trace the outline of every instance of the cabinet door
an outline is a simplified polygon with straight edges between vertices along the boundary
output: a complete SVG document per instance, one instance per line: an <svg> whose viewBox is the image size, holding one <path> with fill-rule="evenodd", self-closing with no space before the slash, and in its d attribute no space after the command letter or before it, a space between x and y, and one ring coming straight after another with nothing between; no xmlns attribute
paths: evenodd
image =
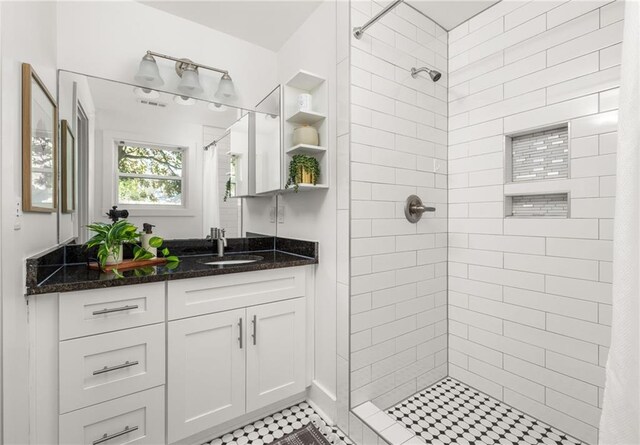
<svg viewBox="0 0 640 445"><path fill-rule="evenodd" d="M245 413L245 330L245 309L235 310L181 320L168 323L168 434L169 444L222 423Z"/></svg>
<svg viewBox="0 0 640 445"><path fill-rule="evenodd" d="M305 298L289 300L247 308L247 411L252 411L303 391L305 387Z"/></svg>

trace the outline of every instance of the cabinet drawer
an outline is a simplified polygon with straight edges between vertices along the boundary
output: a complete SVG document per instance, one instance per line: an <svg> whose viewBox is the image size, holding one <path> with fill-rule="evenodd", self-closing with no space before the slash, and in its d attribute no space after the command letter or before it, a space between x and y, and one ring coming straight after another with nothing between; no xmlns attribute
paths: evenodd
<svg viewBox="0 0 640 445"><path fill-rule="evenodd" d="M168 318L171 320L210 313L223 311L298 297L305 295L305 269L301 267L288 268L205 277L186 280L168 281Z"/></svg>
<svg viewBox="0 0 640 445"><path fill-rule="evenodd" d="M164 320L164 302L165 286L163 282L140 285L115 287L60 294L59 299L59 316L60 336L61 340L156 323Z"/></svg>
<svg viewBox="0 0 640 445"><path fill-rule="evenodd" d="M164 424L164 386L134 394L59 416L59 444L88 445L151 444L155 445L165 443Z"/></svg>
<svg viewBox="0 0 640 445"><path fill-rule="evenodd" d="M60 342L59 352L60 380L60 412L63 413L163 384L165 379L165 330L164 323Z"/></svg>

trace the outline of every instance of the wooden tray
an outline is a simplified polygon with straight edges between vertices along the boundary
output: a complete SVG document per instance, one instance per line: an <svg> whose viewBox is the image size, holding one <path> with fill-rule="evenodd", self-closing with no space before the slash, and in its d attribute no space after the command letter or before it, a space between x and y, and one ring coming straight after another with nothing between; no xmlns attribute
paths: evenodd
<svg viewBox="0 0 640 445"><path fill-rule="evenodd" d="M88 264L89 269L94 270L102 270L106 272L109 272L115 269L122 271L145 267L161 265L167 263L167 260L164 258L153 258L155 259L139 260L134 261L132 260L126 260L121 263L117 264L109 265L105 265L102 269L98 262L92 262Z"/></svg>

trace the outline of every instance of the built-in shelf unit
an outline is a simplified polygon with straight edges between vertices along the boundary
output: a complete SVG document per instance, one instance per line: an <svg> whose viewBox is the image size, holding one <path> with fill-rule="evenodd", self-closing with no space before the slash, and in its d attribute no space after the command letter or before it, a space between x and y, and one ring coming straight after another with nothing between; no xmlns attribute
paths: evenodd
<svg viewBox="0 0 640 445"><path fill-rule="evenodd" d="M303 154L312 156L319 160L321 172L316 185L308 184L299 184L298 192L319 189L325 189L329 187L329 154L327 149L328 143L328 92L326 79L306 71L301 70L283 85L283 112L284 116L283 123L283 184L286 183L289 170L289 164L293 156L297 154ZM303 144L293 145L293 133L296 128L303 125L313 126L318 131L319 139L319 146ZM308 111L301 111L298 106L298 97L302 94L310 94L312 99L312 109Z"/></svg>

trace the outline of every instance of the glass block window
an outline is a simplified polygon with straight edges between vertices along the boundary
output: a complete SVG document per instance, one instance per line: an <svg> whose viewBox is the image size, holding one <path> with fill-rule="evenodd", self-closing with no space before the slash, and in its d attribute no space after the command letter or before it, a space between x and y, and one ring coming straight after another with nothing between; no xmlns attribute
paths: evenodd
<svg viewBox="0 0 640 445"><path fill-rule="evenodd" d="M512 182L516 182L568 178L568 129L566 125L561 127L517 136L511 138Z"/></svg>
<svg viewBox="0 0 640 445"><path fill-rule="evenodd" d="M511 216L516 217L545 217L566 218L568 215L568 197L566 193L550 194L530 195L514 196L510 197L511 201Z"/></svg>

